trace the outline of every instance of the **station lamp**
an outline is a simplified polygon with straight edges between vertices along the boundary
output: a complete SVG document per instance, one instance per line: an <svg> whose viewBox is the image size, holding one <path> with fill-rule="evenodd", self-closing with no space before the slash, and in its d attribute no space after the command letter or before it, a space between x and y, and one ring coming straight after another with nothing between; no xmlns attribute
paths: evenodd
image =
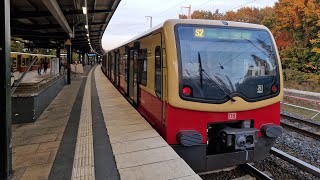
<svg viewBox="0 0 320 180"><path fill-rule="evenodd" d="M85 25L85 28L88 29L88 25Z"/></svg>
<svg viewBox="0 0 320 180"><path fill-rule="evenodd" d="M87 12L87 7L82 7L83 11L83 15L84 13L86 16Z"/></svg>
<svg viewBox="0 0 320 180"><path fill-rule="evenodd" d="M89 38L89 34L85 34L88 36Z"/></svg>

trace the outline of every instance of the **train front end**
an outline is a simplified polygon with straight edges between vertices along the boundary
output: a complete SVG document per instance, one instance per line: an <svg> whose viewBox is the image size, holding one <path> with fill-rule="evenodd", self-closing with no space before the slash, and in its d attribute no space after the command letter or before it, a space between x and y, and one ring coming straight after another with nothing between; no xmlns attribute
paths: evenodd
<svg viewBox="0 0 320 180"><path fill-rule="evenodd" d="M166 139L178 153L195 171L205 171L223 168L255 161L266 158L270 149L282 132L280 125L280 101L283 95L282 72L279 57L273 37L269 30L264 26L241 23L218 21L186 21L167 23L173 28L173 34L168 33L167 53L168 83L168 98L166 108ZM170 48L170 42L176 46Z"/></svg>

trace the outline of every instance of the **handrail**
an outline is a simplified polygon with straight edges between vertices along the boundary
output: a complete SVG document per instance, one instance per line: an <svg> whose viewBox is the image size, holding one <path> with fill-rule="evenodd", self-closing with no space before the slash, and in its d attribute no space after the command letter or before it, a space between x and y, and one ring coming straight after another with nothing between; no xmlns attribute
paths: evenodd
<svg viewBox="0 0 320 180"><path fill-rule="evenodd" d="M36 85L38 90L41 86L40 85L40 84L45 81L46 81L43 85L47 84L49 82L49 78L51 81L54 77L55 78L57 79L60 75L60 73L56 73L56 74L49 76L36 83L33 84L34 88Z"/></svg>
<svg viewBox="0 0 320 180"><path fill-rule="evenodd" d="M60 73L56 73L56 74L49 76L43 79L42 80L32 84L32 87L37 89L34 89L30 92L33 92L37 90L38 90L49 82L54 79L58 79L60 75Z"/></svg>

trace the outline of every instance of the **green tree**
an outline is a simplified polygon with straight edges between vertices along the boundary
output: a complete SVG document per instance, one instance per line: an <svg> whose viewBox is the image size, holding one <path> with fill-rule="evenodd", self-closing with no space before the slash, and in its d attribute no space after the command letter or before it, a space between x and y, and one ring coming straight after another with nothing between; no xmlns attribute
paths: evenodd
<svg viewBox="0 0 320 180"><path fill-rule="evenodd" d="M14 52L22 52L24 48L24 43L23 43L18 40L11 40L11 51Z"/></svg>

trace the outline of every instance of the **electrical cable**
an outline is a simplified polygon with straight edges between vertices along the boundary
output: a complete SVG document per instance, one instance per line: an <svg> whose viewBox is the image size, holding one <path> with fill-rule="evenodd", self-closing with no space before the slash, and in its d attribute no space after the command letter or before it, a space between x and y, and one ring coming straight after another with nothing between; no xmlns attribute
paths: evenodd
<svg viewBox="0 0 320 180"><path fill-rule="evenodd" d="M233 10L244 6L254 2L258 0L254 0L252 1L251 1L247 3L237 6L227 11L232 11Z"/></svg>

